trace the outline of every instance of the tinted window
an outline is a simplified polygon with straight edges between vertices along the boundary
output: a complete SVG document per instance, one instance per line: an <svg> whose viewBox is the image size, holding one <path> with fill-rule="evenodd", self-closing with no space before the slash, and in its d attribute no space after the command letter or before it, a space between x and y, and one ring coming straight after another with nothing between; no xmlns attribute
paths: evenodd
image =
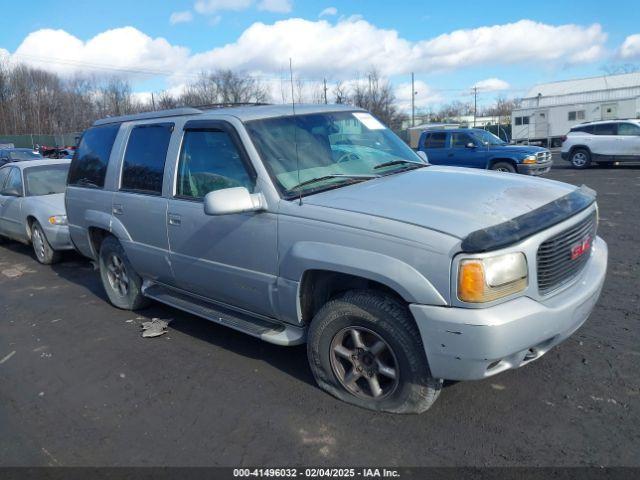
<svg viewBox="0 0 640 480"><path fill-rule="evenodd" d="M594 126L592 125L586 125L584 126L579 126L571 128L572 133L573 132L582 132L586 133L593 134L594 130Z"/></svg>
<svg viewBox="0 0 640 480"><path fill-rule="evenodd" d="M173 124L162 124L144 125L133 128L129 137L124 159L121 185L121 189L150 194L160 195L162 191L164 168L169 143L173 129Z"/></svg>
<svg viewBox="0 0 640 480"><path fill-rule="evenodd" d="M616 135L617 131L617 124L613 123L608 123L604 124L598 124L593 126L594 128L594 133L597 135Z"/></svg>
<svg viewBox="0 0 640 480"><path fill-rule="evenodd" d="M72 185L103 188L108 161L114 141L119 129L119 124L98 127L94 127L87 130L83 135L69 170L68 184Z"/></svg>
<svg viewBox="0 0 640 480"><path fill-rule="evenodd" d="M196 130L185 132L179 163L176 196L201 199L209 192L222 189L236 187L246 187L249 191L253 191L254 182L248 173L242 160L240 153L228 133L221 131L205 131Z"/></svg>
<svg viewBox="0 0 640 480"><path fill-rule="evenodd" d="M0 190L3 188L5 181L10 171L10 168L3 168L1 169L0 170Z"/></svg>
<svg viewBox="0 0 640 480"><path fill-rule="evenodd" d="M426 140L425 145L426 148L444 148L446 141L446 133L431 133Z"/></svg>
<svg viewBox="0 0 640 480"><path fill-rule="evenodd" d="M67 175L68 175L69 165L60 165L41 166L28 168L24 170L25 190L25 196L36 196L62 193L65 191Z"/></svg>
<svg viewBox="0 0 640 480"><path fill-rule="evenodd" d="M469 134L463 133L452 133L452 146L455 148L465 148L468 143L476 144L472 138Z"/></svg>
<svg viewBox="0 0 640 480"><path fill-rule="evenodd" d="M12 168L4 187L3 192L8 192L6 191L13 190L19 192L19 194L22 194L22 180L20 170L17 168Z"/></svg>
<svg viewBox="0 0 640 480"><path fill-rule="evenodd" d="M618 135L628 135L635 136L640 135L640 126L630 123L622 123L618 124Z"/></svg>

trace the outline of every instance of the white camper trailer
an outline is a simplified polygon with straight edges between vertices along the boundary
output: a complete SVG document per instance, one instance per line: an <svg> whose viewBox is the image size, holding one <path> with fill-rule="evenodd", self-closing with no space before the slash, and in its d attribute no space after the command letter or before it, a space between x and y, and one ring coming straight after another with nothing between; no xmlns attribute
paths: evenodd
<svg viewBox="0 0 640 480"><path fill-rule="evenodd" d="M521 107L512 111L512 139L518 143L532 143L547 146L560 146L563 137L574 125L588 121L633 118L640 118L640 73L605 76L535 85L523 99Z"/></svg>

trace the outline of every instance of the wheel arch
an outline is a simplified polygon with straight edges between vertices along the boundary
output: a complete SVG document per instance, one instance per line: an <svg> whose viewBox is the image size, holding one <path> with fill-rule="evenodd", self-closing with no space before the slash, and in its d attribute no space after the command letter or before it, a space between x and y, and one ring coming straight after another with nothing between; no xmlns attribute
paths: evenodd
<svg viewBox="0 0 640 480"><path fill-rule="evenodd" d="M517 169L517 163L513 158L503 157L497 157L490 159L489 163L488 161L487 169L492 169L495 164L498 163L502 162L511 164L514 168L515 169Z"/></svg>
<svg viewBox="0 0 640 480"><path fill-rule="evenodd" d="M429 280L414 268L398 259L378 253L354 248L315 242L298 242L281 261L280 275L282 288L278 288L280 311L285 317L300 322L309 321L318 307L331 297L350 289L365 288L380 291L392 296L404 303L415 303L437 305L446 305L446 301Z"/></svg>

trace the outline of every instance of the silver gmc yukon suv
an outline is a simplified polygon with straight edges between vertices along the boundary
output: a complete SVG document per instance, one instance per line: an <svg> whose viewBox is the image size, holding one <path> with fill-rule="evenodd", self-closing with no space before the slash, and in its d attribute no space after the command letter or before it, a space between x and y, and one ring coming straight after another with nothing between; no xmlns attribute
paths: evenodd
<svg viewBox="0 0 640 480"><path fill-rule="evenodd" d="M319 385L340 399L370 409L402 413L423 412L436 400L444 380L481 379L532 362L576 331L589 316L602 288L607 264L607 245L596 234L598 211L593 190L537 178L460 168L432 166L366 111L339 105L288 106L280 105L203 110L188 108L99 120L84 133L69 171L66 204L71 239L78 250L99 263L101 278L111 303L122 309L140 309L153 299L281 346L307 343L309 365Z"/></svg>

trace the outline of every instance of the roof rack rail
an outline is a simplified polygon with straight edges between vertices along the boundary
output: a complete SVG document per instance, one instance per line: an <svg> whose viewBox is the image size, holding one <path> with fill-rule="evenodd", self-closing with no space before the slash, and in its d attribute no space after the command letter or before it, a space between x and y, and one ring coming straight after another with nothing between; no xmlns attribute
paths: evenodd
<svg viewBox="0 0 640 480"><path fill-rule="evenodd" d="M204 110L209 109L226 108L246 106L261 106L272 105L271 103L259 102L225 102L221 103L215 103L199 105L194 106L193 108L201 109Z"/></svg>
<svg viewBox="0 0 640 480"><path fill-rule="evenodd" d="M92 124L95 126L139 120L143 120L176 116L196 115L204 112L201 109L189 107L185 107L183 108L179 108L147 112L113 117L109 117L97 120Z"/></svg>

